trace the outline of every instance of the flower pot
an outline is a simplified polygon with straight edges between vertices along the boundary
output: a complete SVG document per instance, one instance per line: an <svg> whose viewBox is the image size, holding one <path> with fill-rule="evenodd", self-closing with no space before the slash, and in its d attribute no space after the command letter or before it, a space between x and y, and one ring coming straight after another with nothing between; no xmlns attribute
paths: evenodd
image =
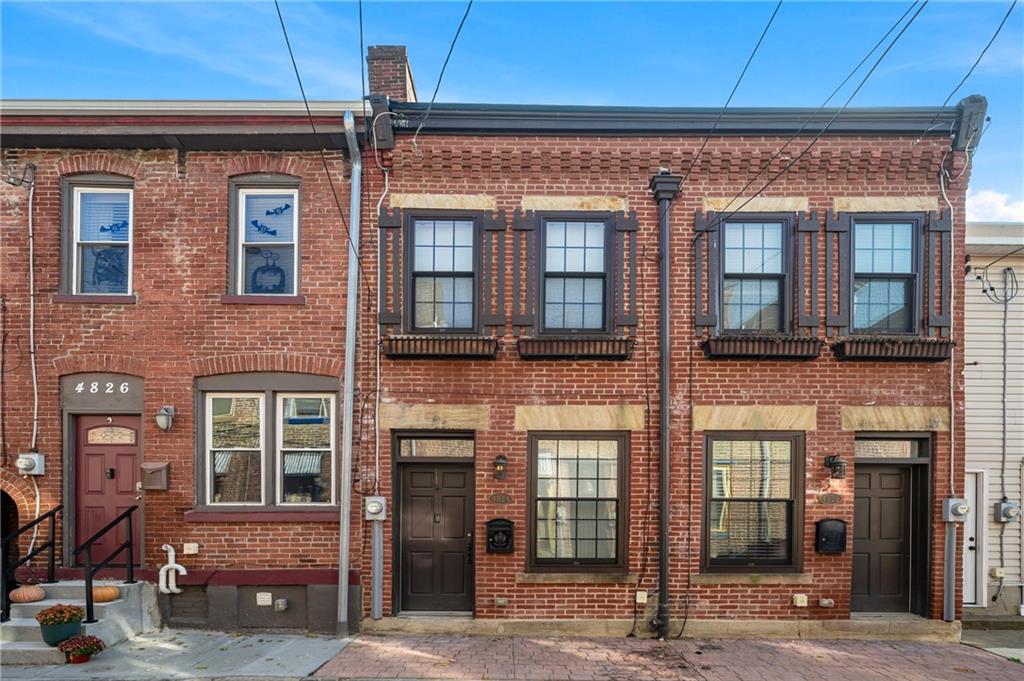
<svg viewBox="0 0 1024 681"><path fill-rule="evenodd" d="M92 656L88 654L84 655L72 655L68 654L66 658L69 664L82 664L90 661L91 657Z"/></svg>
<svg viewBox="0 0 1024 681"><path fill-rule="evenodd" d="M50 646L55 647L61 642L73 636L81 635L82 626L80 621L60 624L41 624L40 628L43 640Z"/></svg>

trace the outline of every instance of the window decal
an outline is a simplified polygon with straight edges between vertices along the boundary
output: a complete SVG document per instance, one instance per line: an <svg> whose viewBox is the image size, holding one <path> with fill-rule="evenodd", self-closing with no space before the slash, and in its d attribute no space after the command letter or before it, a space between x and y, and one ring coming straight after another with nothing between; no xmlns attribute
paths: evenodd
<svg viewBox="0 0 1024 681"><path fill-rule="evenodd" d="M258 294L279 294L287 291L286 272L275 263L280 257L279 253L268 250L261 251L257 248L251 247L247 249L247 254L257 253L266 260L264 265L257 267L252 273L249 293Z"/></svg>

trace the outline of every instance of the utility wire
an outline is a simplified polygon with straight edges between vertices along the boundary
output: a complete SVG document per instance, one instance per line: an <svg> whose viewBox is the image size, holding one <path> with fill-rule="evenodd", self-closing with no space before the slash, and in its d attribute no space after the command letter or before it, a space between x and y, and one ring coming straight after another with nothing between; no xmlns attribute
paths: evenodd
<svg viewBox="0 0 1024 681"><path fill-rule="evenodd" d="M725 112L732 100L747 71L774 21L782 5L783 0L779 0L775 7L773 12L748 58L731 91L726 101L720 110L710 130L705 136L701 145L683 176L682 181L687 179L695 166L707 145L711 135L713 135Z"/></svg>
<svg viewBox="0 0 1024 681"><path fill-rule="evenodd" d="M726 215L716 217L711 228L727 220L740 211L754 199L792 168L824 135L835 121L847 108L894 46L914 22L931 0L925 0L888 45L841 107L832 116L807 146L798 154L783 168L769 179L761 188L736 208Z"/></svg>
<svg viewBox="0 0 1024 681"><path fill-rule="evenodd" d="M364 44L363 1L359 0L358 5L359 31L359 56L361 83L361 89L364 117L365 119L365 112L366 90L367 86L366 79L366 58Z"/></svg>
<svg viewBox="0 0 1024 681"><path fill-rule="evenodd" d="M351 236L348 224L333 179L325 153L322 147L318 150L337 210L349 245L350 257L355 257L367 295L367 304L373 299L371 290L357 250ZM319 141L319 135L309 104L285 24L279 1L274 0L275 6L286 45L313 134Z"/></svg>
<svg viewBox="0 0 1024 681"><path fill-rule="evenodd" d="M469 0L464 13L449 47L448 52L441 69L431 98L425 113L418 125L413 136L412 144L414 149L421 130L429 117L436 98L446 69L462 29L467 19L473 4L473 0Z"/></svg>
<svg viewBox="0 0 1024 681"><path fill-rule="evenodd" d="M732 198L726 206L730 206L746 192L762 174L770 168L772 163L804 132L807 127L824 109L828 104L851 79L916 6L920 0L914 0L900 17L864 56L861 60L839 84L813 113L806 118L796 132L790 137L786 141Z"/></svg>

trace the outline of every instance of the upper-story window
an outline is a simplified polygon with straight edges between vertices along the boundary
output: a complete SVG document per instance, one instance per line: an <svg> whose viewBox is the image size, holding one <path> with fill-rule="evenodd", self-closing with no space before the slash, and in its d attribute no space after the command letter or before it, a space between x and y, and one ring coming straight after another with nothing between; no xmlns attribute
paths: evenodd
<svg viewBox="0 0 1024 681"><path fill-rule="evenodd" d="M412 258L413 262L411 287L413 294L411 329L416 332L431 331L455 331L472 332L476 327L476 294L475 253L476 232L474 219L438 219L416 218L412 220Z"/></svg>
<svg viewBox="0 0 1024 681"><path fill-rule="evenodd" d="M543 330L556 332L575 331L598 332L607 329L608 223L602 220L552 220L544 220L544 233L542 298Z"/></svg>
<svg viewBox="0 0 1024 681"><path fill-rule="evenodd" d="M298 262L298 190L294 188L243 188L238 190L239 220L238 224L239 242L237 291L244 295L296 295L298 291L297 284Z"/></svg>
<svg viewBox="0 0 1024 681"><path fill-rule="evenodd" d="M65 212L65 266L63 272L62 292L79 295L127 295L133 291L132 266L134 241L133 188L131 179L111 176L83 176L68 179L64 185L65 205L70 209Z"/></svg>
<svg viewBox="0 0 1024 681"><path fill-rule="evenodd" d="M853 310L853 330L858 333L912 333L915 329L915 314L914 305L917 277L914 254L916 224L912 222L885 221L885 222L855 220L853 224L854 256Z"/></svg>
<svg viewBox="0 0 1024 681"><path fill-rule="evenodd" d="M722 326L724 331L785 331L785 259L783 255L787 223L783 221L758 221L726 222L723 227L724 233L722 299Z"/></svg>

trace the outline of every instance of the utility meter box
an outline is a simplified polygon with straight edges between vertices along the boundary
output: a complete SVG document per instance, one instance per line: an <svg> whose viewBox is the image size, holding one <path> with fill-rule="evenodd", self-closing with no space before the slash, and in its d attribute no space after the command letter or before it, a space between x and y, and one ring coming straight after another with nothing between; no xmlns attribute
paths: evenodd
<svg viewBox="0 0 1024 681"><path fill-rule="evenodd" d="M364 506L364 519L369 520L385 521L386 517L386 498L381 496L365 497Z"/></svg>
<svg viewBox="0 0 1024 681"><path fill-rule="evenodd" d="M817 553L828 554L835 554L842 553L846 550L847 538L847 523L840 519L821 519L816 522L815 526L816 532L815 549Z"/></svg>
<svg viewBox="0 0 1024 681"><path fill-rule="evenodd" d="M970 510L969 504L963 499L952 498L943 500L942 509L942 518L944 522L964 522Z"/></svg>
<svg viewBox="0 0 1024 681"><path fill-rule="evenodd" d="M995 511L995 518L997 522L1005 523L1021 519L1022 512L1020 505L1014 502L1004 501L996 504Z"/></svg>
<svg viewBox="0 0 1024 681"><path fill-rule="evenodd" d="M514 549L514 525L513 521L507 519L499 518L490 520L486 522L486 551L489 553L512 553Z"/></svg>
<svg viewBox="0 0 1024 681"><path fill-rule="evenodd" d="M20 475L25 475L40 476L44 474L45 468L44 456L36 452L31 452L18 455L15 465Z"/></svg>

